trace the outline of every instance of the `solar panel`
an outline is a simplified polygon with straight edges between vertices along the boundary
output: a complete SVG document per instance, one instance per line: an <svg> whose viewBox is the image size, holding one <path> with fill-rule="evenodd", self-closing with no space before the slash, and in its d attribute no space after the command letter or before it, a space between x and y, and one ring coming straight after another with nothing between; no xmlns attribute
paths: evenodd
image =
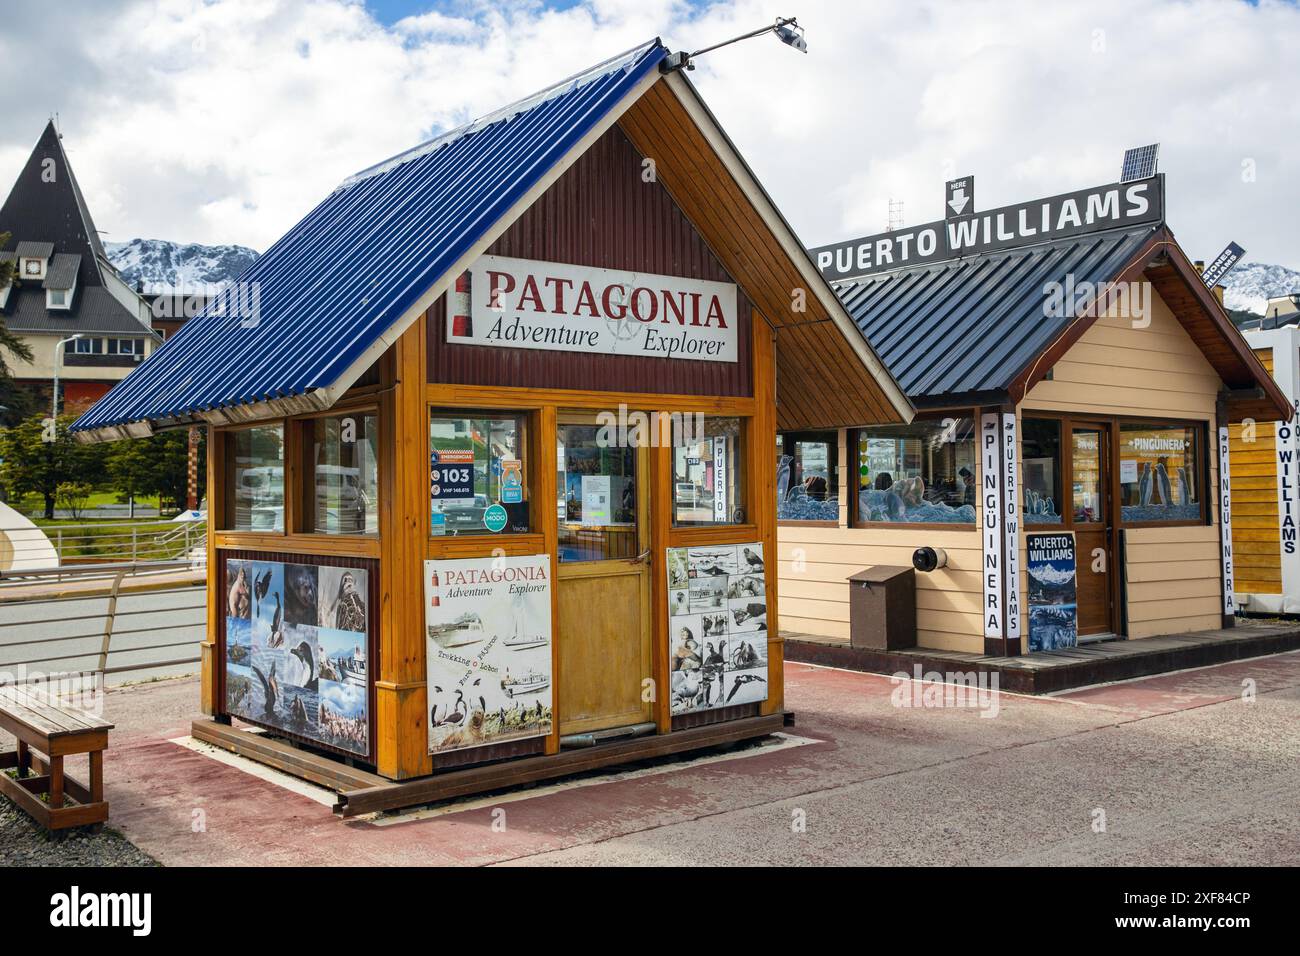
<svg viewBox="0 0 1300 956"><path fill-rule="evenodd" d="M1125 151L1120 181L1125 182L1149 178L1156 173L1159 143L1141 147L1131 148Z"/></svg>

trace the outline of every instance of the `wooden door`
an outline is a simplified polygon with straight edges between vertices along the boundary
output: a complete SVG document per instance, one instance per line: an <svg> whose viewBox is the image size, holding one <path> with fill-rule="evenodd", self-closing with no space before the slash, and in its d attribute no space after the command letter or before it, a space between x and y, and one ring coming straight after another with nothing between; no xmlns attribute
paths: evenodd
<svg viewBox="0 0 1300 956"><path fill-rule="evenodd" d="M557 708L561 735L590 732L652 721L652 703L642 699L645 679L653 677L651 644L652 632L648 458L645 448L602 448L595 442L599 433L589 417L561 414L557 428L557 505L559 525Z"/></svg>
<svg viewBox="0 0 1300 956"><path fill-rule="evenodd" d="M1082 637L1113 632L1114 586L1114 563L1112 559L1110 433L1109 424L1072 420L1070 430L1072 505L1072 524L1076 540L1076 595L1078 618L1078 634Z"/></svg>

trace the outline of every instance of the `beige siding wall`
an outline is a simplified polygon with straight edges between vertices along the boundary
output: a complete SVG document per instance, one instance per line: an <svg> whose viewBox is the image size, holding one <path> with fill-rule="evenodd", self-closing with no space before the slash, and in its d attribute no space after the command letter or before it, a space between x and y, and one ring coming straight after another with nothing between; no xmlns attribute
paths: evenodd
<svg viewBox="0 0 1300 956"><path fill-rule="evenodd" d="M949 566L929 574L917 574L918 644L925 647L980 652L983 646L980 606L982 595L980 572L981 553L977 531L961 532L900 529L866 529L794 527L782 525L778 530L778 590L782 630L849 639L849 589L846 578L865 567L883 565L910 567L913 550L925 545L946 550Z"/></svg>
<svg viewBox="0 0 1300 956"><path fill-rule="evenodd" d="M1217 488L1217 456L1213 454L1215 402L1222 381L1160 298L1153 293L1150 326L1136 329L1128 318L1100 318L1053 368L1053 380L1037 383L1021 406L1021 414L1036 408L1098 414L1174 418L1208 423L1210 488ZM1127 569L1128 633L1133 638L1220 627L1221 589L1217 516L1210 527L1129 528Z"/></svg>

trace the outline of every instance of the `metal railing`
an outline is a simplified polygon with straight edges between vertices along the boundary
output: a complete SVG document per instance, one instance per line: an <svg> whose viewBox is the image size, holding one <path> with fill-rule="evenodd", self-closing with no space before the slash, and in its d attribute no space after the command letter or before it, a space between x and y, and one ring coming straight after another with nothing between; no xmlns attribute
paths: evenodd
<svg viewBox="0 0 1300 956"><path fill-rule="evenodd" d="M139 565L119 565L114 568L78 569L88 579L95 572L108 577L107 586L84 592L44 596L37 587L30 596L0 601L0 683L29 684L92 674L101 681L109 675L152 674L161 669L189 667L199 662L199 648L206 626L206 589L201 581L137 590L123 585L140 581ZM29 585L40 578L33 572L22 575Z"/></svg>
<svg viewBox="0 0 1300 956"><path fill-rule="evenodd" d="M119 522L105 521L73 525L53 525L40 528L48 543L29 529L13 531L8 536L9 563L21 567L34 564L39 569L56 565L47 559L52 546L59 567L92 562L136 564L183 561L195 567L202 567L206 560L206 541L207 527L205 522ZM0 576L5 578L20 572L0 572Z"/></svg>

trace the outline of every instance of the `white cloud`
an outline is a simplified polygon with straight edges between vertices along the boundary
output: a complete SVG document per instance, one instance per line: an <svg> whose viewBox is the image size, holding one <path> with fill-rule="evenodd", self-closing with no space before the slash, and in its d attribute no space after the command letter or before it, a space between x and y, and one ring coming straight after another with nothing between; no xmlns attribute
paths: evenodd
<svg viewBox="0 0 1300 956"><path fill-rule="evenodd" d="M1300 12L1291 4L1190 0L1094 0L1086 5L1007 2L922 3L887 0L866 4L803 0L794 6L808 30L808 57L764 36L702 57L692 78L800 234L811 244L882 229L890 198L903 199L908 223L939 217L944 177L974 173L980 209L1115 179L1123 147L1159 140L1168 181L1170 223L1191 255L1209 258L1230 238L1243 243L1253 259L1300 265L1300 242L1286 213L1300 205L1300 161L1290 147L1300 114L1289 55L1300 46ZM559 12L532 2L468 2L382 26L359 5L342 0L123 0L54 7L42 17L7 21L0 37L0 85L25 91L0 131L0 184L12 181L48 113L59 112L66 145L100 227L117 240L145 236L267 247L347 175L658 33L674 47L699 47L772 20L769 4L746 0L699 9L671 0L596 0ZM1256 181L1242 182L1242 162L1253 161Z"/></svg>

